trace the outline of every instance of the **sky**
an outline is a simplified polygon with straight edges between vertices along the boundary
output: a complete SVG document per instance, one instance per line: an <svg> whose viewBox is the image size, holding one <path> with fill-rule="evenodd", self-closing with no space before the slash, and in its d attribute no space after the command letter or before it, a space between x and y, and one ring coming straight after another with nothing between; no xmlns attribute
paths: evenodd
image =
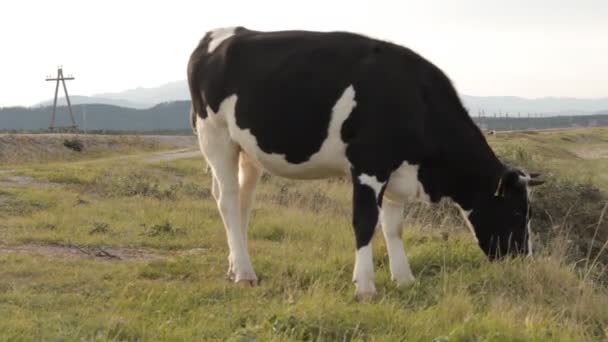
<svg viewBox="0 0 608 342"><path fill-rule="evenodd" d="M106 92L115 92L138 87L153 87L186 78L186 65L189 55L205 32L219 27L242 26L257 30L297 29L327 31L334 30L351 31L394 42L411 48L437 65L449 76L460 93L479 96L564 97L596 98L608 96L608 0L602 0L442 0L297 1L277 0L238 1L234 0L196 1L60 0L48 1L21 0L1 2L0 7L0 106L31 105L53 97L54 83L45 81L45 76L56 74L57 66L63 64L64 74L73 74L76 79L67 83L70 95L90 95Z"/></svg>

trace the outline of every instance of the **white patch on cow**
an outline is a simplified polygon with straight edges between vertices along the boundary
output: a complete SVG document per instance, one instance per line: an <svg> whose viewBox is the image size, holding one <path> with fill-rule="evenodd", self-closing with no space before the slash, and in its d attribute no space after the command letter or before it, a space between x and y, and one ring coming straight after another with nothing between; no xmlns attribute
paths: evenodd
<svg viewBox="0 0 608 342"><path fill-rule="evenodd" d="M415 281L404 248L402 240L402 227L404 203L396 203L384 198L380 216L380 220L382 227L388 253L389 257L389 263L392 280L396 282L398 286L407 285Z"/></svg>
<svg viewBox="0 0 608 342"><path fill-rule="evenodd" d="M210 119L223 122L228 127L231 137L242 149L257 166L272 174L283 177L298 179L315 179L346 175L350 167L345 155L346 145L341 139L341 127L356 105L355 98L355 92L353 86L348 86L333 107L327 137L321 146L320 150L312 155L306 162L295 164L289 163L282 154L266 153L259 148L256 137L252 135L249 129L243 130L236 125L235 109L238 99L237 95L232 95L223 100L217 114L208 109Z"/></svg>
<svg viewBox="0 0 608 342"><path fill-rule="evenodd" d="M394 171L391 175L385 192L385 196L392 199L396 202L401 202L407 200L415 199L429 203L430 201L430 197L426 192L422 184L418 179L418 175L419 165L410 164L406 161L404 161L397 170Z"/></svg>
<svg viewBox="0 0 608 342"><path fill-rule="evenodd" d="M379 181L378 181L377 177L373 176L370 176L366 174L360 174L359 179L360 183L368 186L374 191L376 198L376 200L379 196L380 192L382 189L383 183Z"/></svg>
<svg viewBox="0 0 608 342"><path fill-rule="evenodd" d="M357 297L364 297L373 295L376 291L374 281L373 255L372 250L371 243L358 249L356 253L356 260L354 269L353 280L356 285L356 293Z"/></svg>
<svg viewBox="0 0 608 342"><path fill-rule="evenodd" d="M211 31L211 36L212 40L209 42L208 47L208 53L210 53L214 51L223 41L229 38L235 34L236 27L230 27L228 28L221 28Z"/></svg>

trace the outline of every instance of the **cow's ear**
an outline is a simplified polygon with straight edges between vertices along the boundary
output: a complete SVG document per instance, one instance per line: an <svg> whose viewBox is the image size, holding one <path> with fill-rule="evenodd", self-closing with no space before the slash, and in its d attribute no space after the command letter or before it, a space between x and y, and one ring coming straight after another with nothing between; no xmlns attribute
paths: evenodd
<svg viewBox="0 0 608 342"><path fill-rule="evenodd" d="M503 183L505 187L505 189L512 189L523 185L525 184L521 182L521 177L520 173L514 170L510 170L504 174L503 177Z"/></svg>
<svg viewBox="0 0 608 342"><path fill-rule="evenodd" d="M494 194L497 197L503 197L510 189L514 189L525 185L521 181L520 174L515 170L507 170L501 177L498 181L498 184Z"/></svg>
<svg viewBox="0 0 608 342"><path fill-rule="evenodd" d="M545 181L541 174L537 173L530 173L530 179L527 180L528 187L529 186L537 186L545 183Z"/></svg>

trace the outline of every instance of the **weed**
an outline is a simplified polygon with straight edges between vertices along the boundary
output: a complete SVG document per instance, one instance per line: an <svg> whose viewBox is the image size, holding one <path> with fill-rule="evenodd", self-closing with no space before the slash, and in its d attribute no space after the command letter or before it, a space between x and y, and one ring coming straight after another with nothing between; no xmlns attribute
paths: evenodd
<svg viewBox="0 0 608 342"><path fill-rule="evenodd" d="M161 224L156 224L147 229L144 223L144 234L151 237L163 235L171 235L186 234L183 230L174 226L168 221Z"/></svg>
<svg viewBox="0 0 608 342"><path fill-rule="evenodd" d="M261 239L270 241L274 241L278 242L284 240L287 235L284 229L280 227L274 226L267 226L254 230L251 234L254 239Z"/></svg>
<svg viewBox="0 0 608 342"><path fill-rule="evenodd" d="M93 227L89 232L89 234L104 234L109 232L110 231L109 226L107 223L101 222L95 222L93 223Z"/></svg>
<svg viewBox="0 0 608 342"><path fill-rule="evenodd" d="M174 191L178 191L182 192L186 196L191 197L202 200L211 198L211 192L209 188L200 185L196 183L182 183L173 186Z"/></svg>
<svg viewBox="0 0 608 342"><path fill-rule="evenodd" d="M95 177L88 187L89 192L95 192L104 196L113 197L130 197L137 196L152 197L160 199L165 198L173 198L174 192L168 187L162 186L159 180L145 172L136 171L134 172L125 174L119 173L107 172Z"/></svg>
<svg viewBox="0 0 608 342"><path fill-rule="evenodd" d="M81 152L84 148L84 146L83 142L78 139L74 138L70 139L66 139L63 141L63 145L67 148L77 152Z"/></svg>

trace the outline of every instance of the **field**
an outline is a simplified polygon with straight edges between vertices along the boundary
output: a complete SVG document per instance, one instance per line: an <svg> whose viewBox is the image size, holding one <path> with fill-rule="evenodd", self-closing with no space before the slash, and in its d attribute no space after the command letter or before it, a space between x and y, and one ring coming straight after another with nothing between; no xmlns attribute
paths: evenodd
<svg viewBox="0 0 608 342"><path fill-rule="evenodd" d="M387 251L380 233L373 239L378 297L367 303L356 302L353 295L354 236L351 225L349 184L340 179L304 182L264 176L258 190L249 233L249 248L260 283L255 289L238 286L226 281L227 247L225 232L210 193L210 181L200 154L183 152L183 148L197 151L193 138L146 140L134 137L95 138L91 137L51 138L42 145L39 137L0 136L0 340L100 340L142 341L175 340L287 341L291 340L394 341L604 341L608 339L607 241L608 237L608 128L543 132L522 132L487 136L491 145L503 159L543 173L549 182L533 191L535 245L539 251L533 258L488 262L448 202L433 206L414 203L405 211L404 244L417 282L407 288L397 288L390 280Z"/></svg>

